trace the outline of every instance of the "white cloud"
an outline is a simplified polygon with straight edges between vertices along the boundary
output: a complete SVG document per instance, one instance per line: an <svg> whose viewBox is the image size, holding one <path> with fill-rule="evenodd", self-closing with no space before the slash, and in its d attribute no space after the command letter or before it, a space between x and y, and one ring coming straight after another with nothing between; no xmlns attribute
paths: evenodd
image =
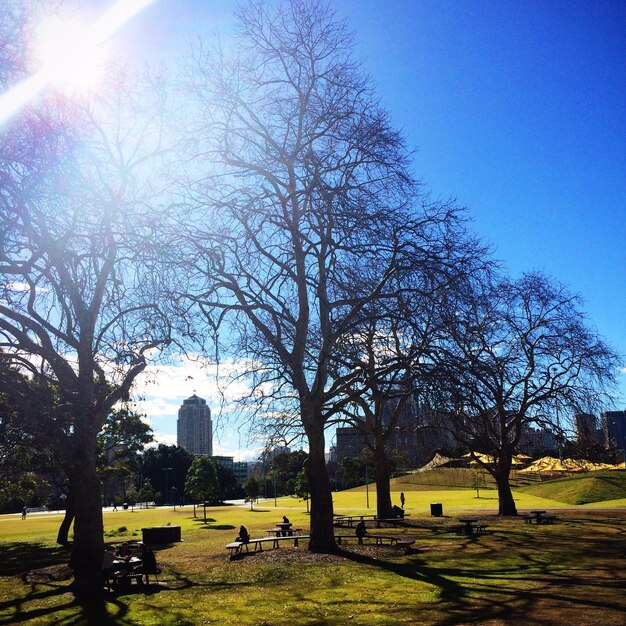
<svg viewBox="0 0 626 626"><path fill-rule="evenodd" d="M157 432L153 432L154 440L155 440L153 445L156 447L157 445L162 444L169 446L176 445L177 441L176 440L176 434L168 434Z"/></svg>
<svg viewBox="0 0 626 626"><path fill-rule="evenodd" d="M252 460L258 456L259 450L254 446L249 445L247 429L245 423L246 416L237 402L250 392L245 379L234 379L238 372L245 371L248 364L231 360L223 362L219 366L203 364L198 360L182 356L177 361L166 365L151 365L138 377L134 390L138 410L146 414L146 420L153 429L156 442L171 445L176 444L176 429L178 410L183 401L194 393L205 399L211 410L213 422L213 452L217 455L233 456L238 460Z"/></svg>

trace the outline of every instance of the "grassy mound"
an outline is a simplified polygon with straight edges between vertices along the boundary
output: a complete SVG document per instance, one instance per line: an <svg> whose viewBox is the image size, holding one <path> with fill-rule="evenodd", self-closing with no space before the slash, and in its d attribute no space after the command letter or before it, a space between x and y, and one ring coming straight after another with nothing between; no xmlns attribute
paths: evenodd
<svg viewBox="0 0 626 626"><path fill-rule="evenodd" d="M544 483L526 487L518 490L528 494L574 505L605 501L626 498L626 472L620 471L608 471L604 472L592 472L551 481Z"/></svg>

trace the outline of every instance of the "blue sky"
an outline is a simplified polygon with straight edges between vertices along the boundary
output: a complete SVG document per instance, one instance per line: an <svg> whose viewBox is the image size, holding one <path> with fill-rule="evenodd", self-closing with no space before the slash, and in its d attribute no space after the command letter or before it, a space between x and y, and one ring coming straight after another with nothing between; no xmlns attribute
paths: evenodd
<svg viewBox="0 0 626 626"><path fill-rule="evenodd" d="M495 254L514 276L525 270L541 270L563 282L584 298L591 323L621 353L626 355L626 248L624 244L626 213L626 7L625 1L519 0L334 0L331 4L355 34L356 56L361 59L385 106L415 152L414 171L435 197L454 197L472 216L476 232L495 247ZM212 37L216 30L228 31L233 2L204 0L158 0L119 32L120 51L152 63L173 64L195 34ZM161 433L175 433L175 409L170 419L155 417L154 428ZM618 408L626 407L626 377L623 373ZM234 453L228 435L224 434L224 452Z"/></svg>

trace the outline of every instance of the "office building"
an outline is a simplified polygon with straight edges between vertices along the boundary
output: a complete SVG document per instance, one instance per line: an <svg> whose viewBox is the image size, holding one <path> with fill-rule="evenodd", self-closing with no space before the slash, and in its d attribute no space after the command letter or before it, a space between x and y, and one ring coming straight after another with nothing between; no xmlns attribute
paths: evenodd
<svg viewBox="0 0 626 626"><path fill-rule="evenodd" d="M361 455L365 449L366 445L366 436L364 432L355 427L339 427L336 431L336 455L339 462L346 458L356 457Z"/></svg>
<svg viewBox="0 0 626 626"><path fill-rule="evenodd" d="M211 460L220 465L228 469L232 470L236 477L239 485L244 486L250 476L249 465L247 462L235 462L234 457L226 456L211 456Z"/></svg>
<svg viewBox="0 0 626 626"><path fill-rule="evenodd" d="M177 444L188 452L196 456L207 455L212 456L212 427L211 412L204 399L200 398L195 393L191 397L186 399L181 406L178 412L177 431Z"/></svg>
<svg viewBox="0 0 626 626"><path fill-rule="evenodd" d="M590 442L590 441L599 442L596 416L588 413L579 413L574 416L573 422L576 439L579 442L585 441Z"/></svg>
<svg viewBox="0 0 626 626"><path fill-rule="evenodd" d="M604 436L604 444L606 448L611 450L626 449L626 411L609 411L601 413L601 419L602 429Z"/></svg>

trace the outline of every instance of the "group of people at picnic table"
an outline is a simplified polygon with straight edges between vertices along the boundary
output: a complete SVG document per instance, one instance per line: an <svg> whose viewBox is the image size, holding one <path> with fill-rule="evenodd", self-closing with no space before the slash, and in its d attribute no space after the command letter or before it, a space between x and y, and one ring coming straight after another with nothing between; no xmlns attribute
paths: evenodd
<svg viewBox="0 0 626 626"><path fill-rule="evenodd" d="M138 575L137 582L143 584L143 575L146 575L146 582L148 582L148 575L153 574L157 571L157 565L156 558L153 551L142 542L137 542L133 544L134 550L132 550L129 542L125 542L117 549L110 545L106 545L103 557L103 573L106 579L114 578L118 576L122 579L131 575Z"/></svg>

